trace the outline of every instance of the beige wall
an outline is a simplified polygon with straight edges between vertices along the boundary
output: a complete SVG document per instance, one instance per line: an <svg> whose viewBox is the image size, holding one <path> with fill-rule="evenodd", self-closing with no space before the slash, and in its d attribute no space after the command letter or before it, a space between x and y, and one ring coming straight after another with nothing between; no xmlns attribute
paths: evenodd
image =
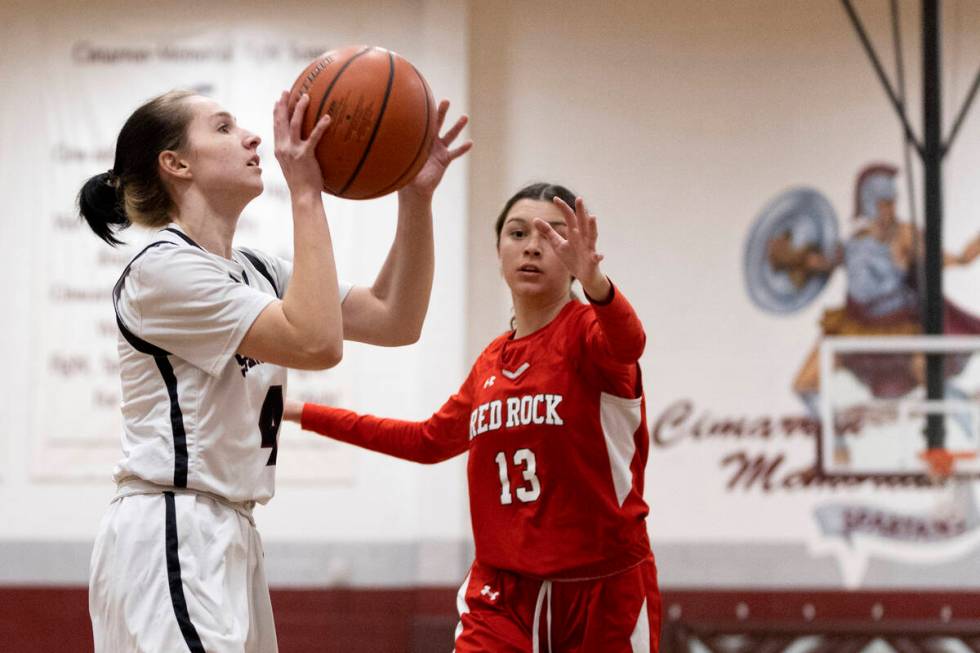
<svg viewBox="0 0 980 653"><path fill-rule="evenodd" d="M590 200L600 220L600 242L610 274L630 289L657 340L675 347L711 336L706 327L744 302L739 275L742 238L751 220L767 199L787 185L808 184L829 196L846 227L856 169L873 158L903 163L899 126L840 3L830 0L598 2L545 0L525 1L472 2L470 43L472 134L477 143L471 168L470 293L468 354L471 359L503 322L509 301L490 271L495 269L490 231L493 218L508 195L530 179L560 179ZM947 242L958 249L977 225L980 119L973 114L963 128L947 166ZM963 0L945 3L945 112L947 129L980 63L980 6ZM901 2L913 124L920 125L918 2ZM894 70L887 2L857 2L857 6L889 72ZM948 284L959 301L973 303L969 283L952 272ZM664 319L682 309L688 318L682 323ZM810 310L799 323L812 324L816 312ZM907 215L902 179L901 214ZM751 329L765 328L753 315Z"/></svg>

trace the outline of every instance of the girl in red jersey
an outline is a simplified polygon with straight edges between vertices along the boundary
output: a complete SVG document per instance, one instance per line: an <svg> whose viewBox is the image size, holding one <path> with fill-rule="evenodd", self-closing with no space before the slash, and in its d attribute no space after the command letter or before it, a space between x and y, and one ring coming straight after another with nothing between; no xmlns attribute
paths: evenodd
<svg viewBox="0 0 980 653"><path fill-rule="evenodd" d="M648 446L644 399L638 362L646 341L642 325L628 301L600 270L596 218L587 212L583 201L561 186L537 183L521 190L508 201L496 223L498 257L514 303L513 329L493 340L476 361L462 387L431 417L422 423L385 419L324 406L288 401L285 416L310 430L369 449L421 463L435 463L469 451L467 474L476 559L460 590L455 652L656 653L662 613L654 559L648 540L643 485ZM576 302L569 289L573 277L580 280L589 303Z"/></svg>

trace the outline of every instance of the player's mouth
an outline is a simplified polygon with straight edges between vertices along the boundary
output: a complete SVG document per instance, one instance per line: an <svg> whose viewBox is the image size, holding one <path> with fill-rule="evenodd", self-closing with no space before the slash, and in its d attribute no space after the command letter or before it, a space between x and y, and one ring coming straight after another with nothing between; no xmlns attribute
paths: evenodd
<svg viewBox="0 0 980 653"><path fill-rule="evenodd" d="M526 264L519 267L518 270L519 273L525 273L531 275L535 275L542 274L542 270L538 267L532 264Z"/></svg>
<svg viewBox="0 0 980 653"><path fill-rule="evenodd" d="M246 164L247 167L255 167L261 169L259 165L260 163L260 156L256 155L250 158Z"/></svg>

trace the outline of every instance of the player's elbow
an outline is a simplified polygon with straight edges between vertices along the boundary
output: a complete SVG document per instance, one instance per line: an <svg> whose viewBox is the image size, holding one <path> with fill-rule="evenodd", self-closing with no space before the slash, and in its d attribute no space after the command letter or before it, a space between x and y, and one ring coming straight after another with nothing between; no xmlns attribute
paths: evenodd
<svg viewBox="0 0 980 653"><path fill-rule="evenodd" d="M343 357L343 341L331 339L324 342L310 345L304 348L302 353L303 357L310 369L315 370L324 370L334 367L340 363Z"/></svg>
<svg viewBox="0 0 980 653"><path fill-rule="evenodd" d="M417 327L402 329L401 332L395 334L392 339L391 346L405 346L414 344L419 341L421 334L421 324Z"/></svg>
<svg viewBox="0 0 980 653"><path fill-rule="evenodd" d="M421 325L415 326L411 325L393 324L388 324L377 332L368 340L369 344L387 347L395 347L411 345L419 341L421 334Z"/></svg>
<svg viewBox="0 0 980 653"><path fill-rule="evenodd" d="M645 350L646 342L646 338L645 334L642 334L633 347L631 353L630 351L632 360L638 360L643 354Z"/></svg>
<svg viewBox="0 0 980 653"><path fill-rule="evenodd" d="M645 351L646 339L645 333L638 338L619 343L614 352L615 357L621 362L626 363L631 363L639 360Z"/></svg>

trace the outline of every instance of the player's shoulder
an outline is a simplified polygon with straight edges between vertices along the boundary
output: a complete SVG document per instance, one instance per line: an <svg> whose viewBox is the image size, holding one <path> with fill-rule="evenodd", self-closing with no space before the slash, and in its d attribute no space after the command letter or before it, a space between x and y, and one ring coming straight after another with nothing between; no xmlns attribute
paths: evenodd
<svg viewBox="0 0 980 653"><path fill-rule="evenodd" d="M220 266L213 255L198 247L176 241L172 238L163 237L155 239L151 242L132 259L128 267L141 274L178 276L184 271L211 268L220 271Z"/></svg>
<svg viewBox="0 0 980 653"><path fill-rule="evenodd" d="M236 246L234 249L248 259L254 265L256 261L268 267L276 266L278 261L277 258L261 250L252 247L242 246Z"/></svg>
<svg viewBox="0 0 980 653"><path fill-rule="evenodd" d="M284 267L284 263L288 268L289 264L278 257L254 248L239 246L234 249L246 260L253 269L267 279L272 285L278 295L283 293L286 280L290 274Z"/></svg>
<svg viewBox="0 0 980 653"><path fill-rule="evenodd" d="M569 303L566 309L567 310L570 321L587 318L593 314L592 305L575 297L569 301Z"/></svg>
<svg viewBox="0 0 980 653"><path fill-rule="evenodd" d="M557 317L556 331L559 333L574 333L582 330L586 328L597 319L591 305L573 297Z"/></svg>
<svg viewBox="0 0 980 653"><path fill-rule="evenodd" d="M205 287L212 287L214 283L222 283L229 278L227 270L218 257L198 246L181 233L174 230L164 229L157 233L133 258L120 275L115 290L117 298L133 292L142 294L148 291L181 294L191 288L202 289L201 282L211 279L213 283L205 283Z"/></svg>
<svg viewBox="0 0 980 653"><path fill-rule="evenodd" d="M513 337L513 330L508 330L501 333L492 340L484 349L478 358L478 361L490 356L496 356L504 346L507 341Z"/></svg>

